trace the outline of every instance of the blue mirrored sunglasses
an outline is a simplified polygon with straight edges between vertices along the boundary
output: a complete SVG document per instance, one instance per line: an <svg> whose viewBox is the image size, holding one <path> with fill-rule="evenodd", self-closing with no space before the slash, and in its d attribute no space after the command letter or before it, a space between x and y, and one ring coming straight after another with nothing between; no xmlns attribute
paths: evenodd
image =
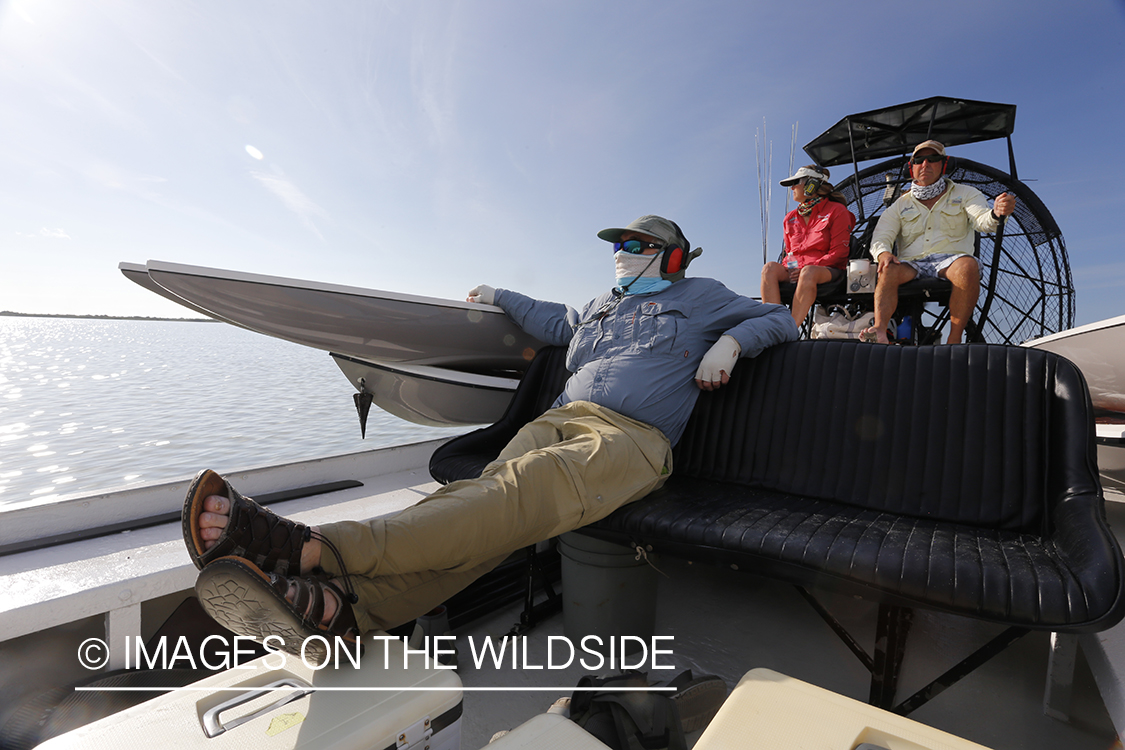
<svg viewBox="0 0 1125 750"><path fill-rule="evenodd" d="M646 250L651 249L662 250L665 245L651 242L635 240L630 240L622 242L617 242L613 243L615 252L619 251L623 251L635 254L639 254Z"/></svg>

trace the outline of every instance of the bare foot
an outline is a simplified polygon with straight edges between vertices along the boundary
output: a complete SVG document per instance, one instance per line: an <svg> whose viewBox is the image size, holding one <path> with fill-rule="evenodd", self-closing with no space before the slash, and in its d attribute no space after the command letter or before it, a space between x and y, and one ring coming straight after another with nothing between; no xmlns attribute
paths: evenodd
<svg viewBox="0 0 1125 750"><path fill-rule="evenodd" d="M204 551L210 549L220 537L228 522L231 504L229 498L218 495L211 495L206 498L203 505L204 510L198 516L200 538L203 540ZM321 551L321 544L319 540L319 527L311 526L312 536L301 548L301 573L308 573L320 565Z"/></svg>
<svg viewBox="0 0 1125 750"><path fill-rule="evenodd" d="M889 344L890 342L886 330L875 326L861 330L860 337L861 341L872 343Z"/></svg>

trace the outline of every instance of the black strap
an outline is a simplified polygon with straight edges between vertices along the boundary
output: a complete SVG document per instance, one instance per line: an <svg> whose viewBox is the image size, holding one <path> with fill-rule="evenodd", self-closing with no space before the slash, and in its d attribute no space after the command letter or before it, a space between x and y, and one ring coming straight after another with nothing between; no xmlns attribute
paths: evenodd
<svg viewBox="0 0 1125 750"><path fill-rule="evenodd" d="M594 691L577 689L572 696L570 713L571 719L614 750L654 750L665 748L669 750L686 750L686 741L676 703L661 691ZM602 687L655 687L660 685L648 682L647 673L629 672L623 674L599 677L583 676L578 683L579 688ZM677 676L668 685L678 686L692 679L689 671Z"/></svg>

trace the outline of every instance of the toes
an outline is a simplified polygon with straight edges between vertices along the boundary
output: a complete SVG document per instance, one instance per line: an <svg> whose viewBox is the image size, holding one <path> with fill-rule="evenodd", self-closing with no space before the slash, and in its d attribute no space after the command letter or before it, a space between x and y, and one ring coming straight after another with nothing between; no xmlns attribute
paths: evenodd
<svg viewBox="0 0 1125 750"><path fill-rule="evenodd" d="M228 498L217 495L211 495L206 498L203 505L204 510L219 514L225 514L229 513L230 503Z"/></svg>
<svg viewBox="0 0 1125 750"><path fill-rule="evenodd" d="M213 547L222 534L229 520L227 499L220 496L210 496L204 500L204 512L200 513L197 520L199 537L205 551Z"/></svg>
<svg viewBox="0 0 1125 750"><path fill-rule="evenodd" d="M229 520L229 515L208 512L204 512L199 515L198 520L199 528L202 536L206 539L211 539L218 538L220 532L227 524ZM207 533L212 531L216 532L209 537Z"/></svg>

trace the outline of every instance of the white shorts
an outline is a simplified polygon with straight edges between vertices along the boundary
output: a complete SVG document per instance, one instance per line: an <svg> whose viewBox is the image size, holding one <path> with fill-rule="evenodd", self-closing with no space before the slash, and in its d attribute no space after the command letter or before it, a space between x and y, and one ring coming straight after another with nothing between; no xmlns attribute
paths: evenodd
<svg viewBox="0 0 1125 750"><path fill-rule="evenodd" d="M948 254L934 254L910 261L899 261L917 271L917 279L940 278L939 272L947 268L954 262L960 258L969 258L979 265L979 261L973 256L962 253Z"/></svg>

